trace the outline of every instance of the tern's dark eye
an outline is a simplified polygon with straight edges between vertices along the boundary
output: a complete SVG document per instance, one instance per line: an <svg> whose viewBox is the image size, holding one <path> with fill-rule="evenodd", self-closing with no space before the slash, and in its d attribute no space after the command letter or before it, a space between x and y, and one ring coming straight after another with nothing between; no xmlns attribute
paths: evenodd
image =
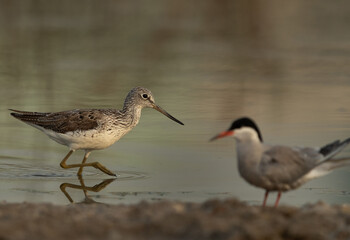
<svg viewBox="0 0 350 240"><path fill-rule="evenodd" d="M147 99L148 97L148 95L146 94L142 94L142 98Z"/></svg>

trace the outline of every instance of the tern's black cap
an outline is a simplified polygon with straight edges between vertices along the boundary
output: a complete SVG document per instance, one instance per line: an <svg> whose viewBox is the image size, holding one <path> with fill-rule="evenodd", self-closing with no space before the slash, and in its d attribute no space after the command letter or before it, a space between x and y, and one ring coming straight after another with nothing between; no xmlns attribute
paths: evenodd
<svg viewBox="0 0 350 240"><path fill-rule="evenodd" d="M231 131L235 130L233 129L238 129L244 127L249 127L255 130L256 131L261 142L263 142L263 139L260 131L255 122L251 119L247 117L243 117L234 121L229 129Z"/></svg>

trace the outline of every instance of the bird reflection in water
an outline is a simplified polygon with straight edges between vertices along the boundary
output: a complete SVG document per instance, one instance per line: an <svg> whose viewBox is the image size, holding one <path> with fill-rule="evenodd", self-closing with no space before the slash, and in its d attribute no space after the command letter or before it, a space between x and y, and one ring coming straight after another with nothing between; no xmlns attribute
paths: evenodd
<svg viewBox="0 0 350 240"><path fill-rule="evenodd" d="M83 190L84 194L85 197L83 201L82 201L78 203L83 203L87 204L92 203L98 203L90 197L88 195L88 191L93 192L99 192L109 185L111 183L116 180L116 178L106 179L101 182L100 183L93 186L86 186L82 177L83 176L78 176L78 177L80 184L64 183L60 184L60 189L64 194L66 197L70 202L71 203L75 203L70 195L66 190L66 188L80 189Z"/></svg>

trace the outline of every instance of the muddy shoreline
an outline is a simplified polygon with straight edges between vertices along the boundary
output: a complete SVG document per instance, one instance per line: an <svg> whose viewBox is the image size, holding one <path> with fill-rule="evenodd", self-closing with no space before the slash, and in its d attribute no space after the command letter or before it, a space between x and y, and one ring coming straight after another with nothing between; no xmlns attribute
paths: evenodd
<svg viewBox="0 0 350 240"><path fill-rule="evenodd" d="M61 206L49 204L17 203L0 203L0 240L11 239L350 239L350 205L329 205L321 202L304 206L300 208L281 206L276 209L272 207L249 206L235 199L211 200L201 203L188 203L176 201L162 201L154 203L144 202L132 205L110 205L93 203L89 204L72 204L65 206Z"/></svg>

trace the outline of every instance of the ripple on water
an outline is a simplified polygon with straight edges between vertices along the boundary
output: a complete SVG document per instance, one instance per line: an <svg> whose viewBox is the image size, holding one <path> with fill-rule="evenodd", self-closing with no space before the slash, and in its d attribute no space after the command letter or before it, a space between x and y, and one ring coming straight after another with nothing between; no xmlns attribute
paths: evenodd
<svg viewBox="0 0 350 240"><path fill-rule="evenodd" d="M8 161L1 162L1 159L5 158L4 156L0 156L0 179L47 179L49 178L53 180L56 179L77 179L77 169L63 169L59 167L52 166L32 163L30 163L26 160L16 158L12 157L10 164ZM146 173L142 172L132 171L117 171L117 181L133 180L142 179L149 177ZM98 179L104 178L109 175L107 175L96 170L89 168L84 168L83 178Z"/></svg>

